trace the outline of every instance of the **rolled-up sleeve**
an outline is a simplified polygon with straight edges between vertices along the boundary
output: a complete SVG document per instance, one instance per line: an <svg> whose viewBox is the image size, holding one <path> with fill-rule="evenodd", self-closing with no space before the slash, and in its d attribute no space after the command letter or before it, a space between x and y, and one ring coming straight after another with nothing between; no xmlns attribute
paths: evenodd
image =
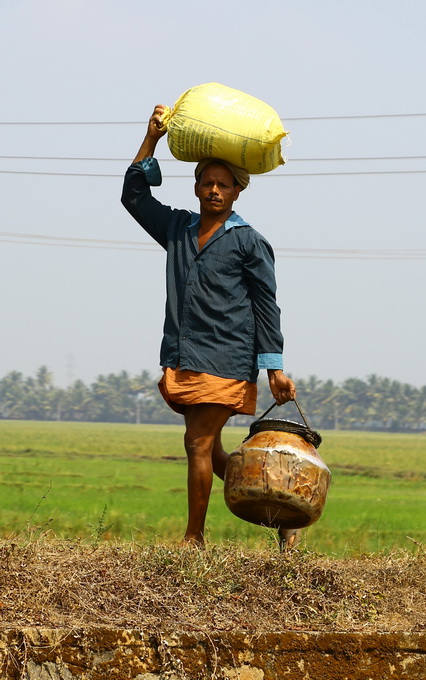
<svg viewBox="0 0 426 680"><path fill-rule="evenodd" d="M159 186L161 182L161 172L157 161L153 158L148 158L140 162L132 164L128 169L125 175L121 201L124 206L131 215L164 249L167 245L167 231L172 219L173 209L162 204L151 195L150 185Z"/></svg>
<svg viewBox="0 0 426 680"><path fill-rule="evenodd" d="M282 354L274 353L266 353L262 354L257 354L256 368L259 370L261 369L276 370L283 370L283 359Z"/></svg>

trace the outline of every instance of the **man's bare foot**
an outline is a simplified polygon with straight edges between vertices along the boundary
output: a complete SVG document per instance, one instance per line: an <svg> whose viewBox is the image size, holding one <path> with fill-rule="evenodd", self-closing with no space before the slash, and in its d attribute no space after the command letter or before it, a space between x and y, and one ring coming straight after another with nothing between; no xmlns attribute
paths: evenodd
<svg viewBox="0 0 426 680"><path fill-rule="evenodd" d="M193 537L185 537L179 542L178 547L187 548L196 548L201 550L205 549L205 547L204 540L200 540Z"/></svg>
<svg viewBox="0 0 426 680"><path fill-rule="evenodd" d="M282 552L293 549L299 543L301 536L301 529L283 529L281 526L278 530L279 541L280 551Z"/></svg>

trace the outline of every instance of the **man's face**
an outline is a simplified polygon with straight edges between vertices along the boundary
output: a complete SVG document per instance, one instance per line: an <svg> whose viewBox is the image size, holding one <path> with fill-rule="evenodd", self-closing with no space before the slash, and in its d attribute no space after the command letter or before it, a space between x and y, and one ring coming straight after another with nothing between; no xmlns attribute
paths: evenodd
<svg viewBox="0 0 426 680"><path fill-rule="evenodd" d="M241 189L239 185L234 186L234 178L231 172L226 166L216 163L211 163L205 167L200 178L200 181L195 183L195 195L199 198L201 211L219 215L231 213L233 202L237 199Z"/></svg>

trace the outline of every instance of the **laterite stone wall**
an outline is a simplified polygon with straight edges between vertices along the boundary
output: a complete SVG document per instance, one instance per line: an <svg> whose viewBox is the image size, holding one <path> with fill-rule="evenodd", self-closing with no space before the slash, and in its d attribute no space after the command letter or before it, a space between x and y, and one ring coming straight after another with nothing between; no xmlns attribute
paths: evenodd
<svg viewBox="0 0 426 680"><path fill-rule="evenodd" d="M426 680L426 633L387 633L371 634L347 633L284 632L253 637L242 632L224 633L186 633L164 634L158 631L94 628L72 630L40 628L0 630L0 680L208 680L379 680Z"/></svg>

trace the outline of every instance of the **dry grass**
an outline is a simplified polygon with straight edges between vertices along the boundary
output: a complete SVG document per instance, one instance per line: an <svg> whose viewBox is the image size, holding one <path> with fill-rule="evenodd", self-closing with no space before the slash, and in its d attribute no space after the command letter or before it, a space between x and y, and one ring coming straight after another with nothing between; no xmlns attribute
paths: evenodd
<svg viewBox="0 0 426 680"><path fill-rule="evenodd" d="M45 538L22 544L11 540L0 543L0 624L3 628L37 626L76 628L89 625L159 629L163 631L246 630L254 634L287 630L370 631L418 631L426 629L426 556L421 545L415 555L400 551L345 560L335 559L301 550L281 555L275 545L265 551L252 551L235 543L207 547L205 551L162 544L142 545L125 543L114 545L103 544L83 545L77 542L62 542Z"/></svg>

